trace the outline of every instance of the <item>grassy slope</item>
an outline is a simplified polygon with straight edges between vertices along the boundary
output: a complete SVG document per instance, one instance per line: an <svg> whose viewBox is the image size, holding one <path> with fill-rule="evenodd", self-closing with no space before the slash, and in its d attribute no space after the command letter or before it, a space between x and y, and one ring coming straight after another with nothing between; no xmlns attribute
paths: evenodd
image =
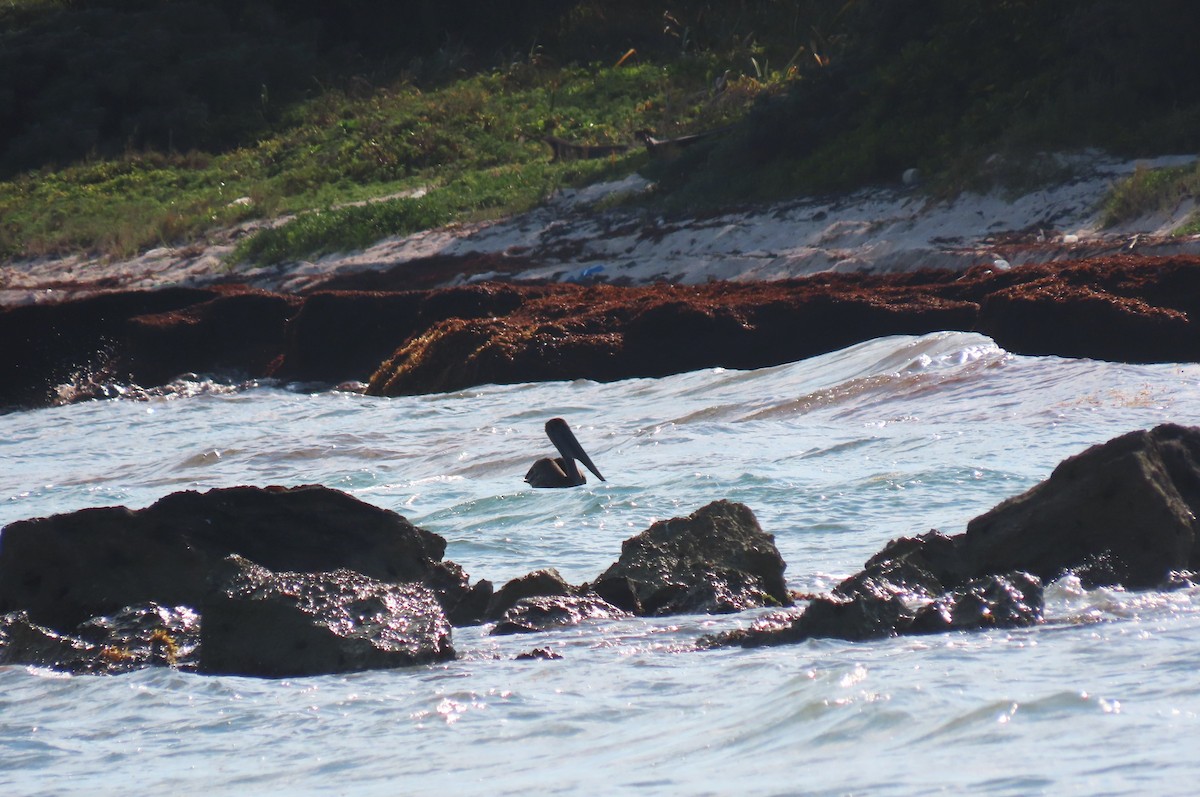
<svg viewBox="0 0 1200 797"><path fill-rule="evenodd" d="M919 166L946 190L980 186L979 163L993 151L1020 157L1044 148L1096 146L1131 155L1200 149L1200 84L1187 77L1200 52L1200 20L1185 0L1157 0L1135 5L1113 0L850 0L846 2L522 2L511 20L477 19L472 30L437 3L416 3L410 37L452 25L437 48L406 51L407 60L372 45L370 14L398 14L389 4L179 0L76 3L69 0L9 0L0 7L0 55L14 88L0 87L0 120L25 122L0 155L9 177L0 183L0 257L89 250L120 256L162 244L181 244L238 221L309 210L293 223L246 242L241 256L264 262L365 245L385 235L532 206L556 187L644 167L660 182L664 202L679 208L759 200L896 179L907 166ZM544 131L581 143L629 142L638 128L667 134L707 128L744 118L736 133L665 166L635 154L596 162L550 163ZM421 187L433 189L425 196L334 210L342 204ZM349 9L364 18L328 33L319 16ZM1195 181L1141 178L1142 182L1195 196ZM713 96L712 78L729 67L732 89ZM65 78L43 67L69 47ZM633 46L639 55L613 66ZM196 63L197 47L213 53Z"/></svg>

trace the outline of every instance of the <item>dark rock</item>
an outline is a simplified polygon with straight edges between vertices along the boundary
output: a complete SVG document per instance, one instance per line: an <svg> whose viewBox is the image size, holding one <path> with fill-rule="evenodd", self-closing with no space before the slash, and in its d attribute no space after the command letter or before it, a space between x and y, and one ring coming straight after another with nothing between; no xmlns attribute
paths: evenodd
<svg viewBox="0 0 1200 797"><path fill-rule="evenodd" d="M9 612L0 617L0 665L19 665L44 667L78 674L107 671L107 665L101 649L97 646L55 631L32 622L27 612Z"/></svg>
<svg viewBox="0 0 1200 797"><path fill-rule="evenodd" d="M713 635L705 635L698 642L698 647L702 649L735 646L750 648L766 647L803 642L810 637L805 632L799 629L797 623L803 611L776 612L756 620L750 628L733 630Z"/></svg>
<svg viewBox="0 0 1200 797"><path fill-rule="evenodd" d="M1094 284L1076 284L1056 276L1042 278L990 294L980 308L979 329L1009 350L1030 354L1051 354L1080 358L1099 358L1130 362L1172 362L1193 360L1197 357L1200 334L1187 313L1176 308L1151 305L1142 298L1116 295ZM1192 290L1200 290L1199 280L1192 283Z"/></svg>
<svg viewBox="0 0 1200 797"><path fill-rule="evenodd" d="M635 584L627 577L622 576L611 578L601 578L582 588L586 592L593 594L605 601L633 615L641 615L645 613L644 608L639 600Z"/></svg>
<svg viewBox="0 0 1200 797"><path fill-rule="evenodd" d="M773 536L763 532L751 510L744 505L727 501L716 501L683 518L657 522L645 531L623 543L621 557L597 579L596 583L627 578L645 615L661 615L689 613L728 613L761 606L784 606L792 604L783 575L785 565L775 545Z"/></svg>
<svg viewBox="0 0 1200 797"><path fill-rule="evenodd" d="M1038 577L1019 572L1001 576L991 576L975 579L939 597L931 603L919 609L905 633L919 634L994 628L1009 628L1036 625L1042 621L1044 605L1042 585Z"/></svg>
<svg viewBox="0 0 1200 797"><path fill-rule="evenodd" d="M323 573L271 572L238 556L226 561L233 571L224 585L204 603L200 663L203 673L268 677L292 677L406 666L454 659L450 626L432 591L420 584L387 584L346 569Z"/></svg>
<svg viewBox="0 0 1200 797"><path fill-rule="evenodd" d="M1047 582L1076 567L1094 583L1120 583L1129 588L1149 588L1162 584L1172 571L1195 570L1200 563L1197 541L1200 511L1200 429L1167 424L1148 431L1131 432L1060 462L1047 480L972 520L957 544L973 577L1024 570Z"/></svg>
<svg viewBox="0 0 1200 797"><path fill-rule="evenodd" d="M539 632L577 625L588 620L605 620L626 617L626 613L594 596L550 596L523 598L506 611L490 632L494 635L502 635Z"/></svg>
<svg viewBox="0 0 1200 797"><path fill-rule="evenodd" d="M864 570L870 571L889 562L903 562L913 566L940 585L947 587L961 583L966 577L966 565L959 550L958 539L934 530L914 537L903 537L890 541L884 548L865 563ZM942 591L938 589L930 592Z"/></svg>
<svg viewBox="0 0 1200 797"><path fill-rule="evenodd" d="M1200 361L1200 256L1149 257L1125 254L1075 261L1028 264L1001 272L982 266L960 273L934 270L896 274L823 274L777 282L637 286L492 283L400 293L329 291L300 298L253 291L243 286L119 293L70 302L0 309L0 407L35 405L109 395L106 385L141 374L143 381L231 366L248 371L244 376L337 382L370 378L369 393L403 395L456 390L480 384L587 378L601 381L666 375L703 367L756 368L803 359L876 337L950 330L982 331L1011 352L1079 356L1131 362ZM358 275L326 283L370 288L425 287L438 281L412 281L414 264L405 263L390 276ZM428 263L431 275L451 263ZM495 256L488 270L504 271ZM77 385L60 395L56 385Z"/></svg>
<svg viewBox="0 0 1200 797"><path fill-rule="evenodd" d="M288 326L280 361L269 374L287 380L338 382L349 379L366 380L399 345L420 329L418 315L423 296L418 293L316 293L308 296Z"/></svg>
<svg viewBox="0 0 1200 797"><path fill-rule="evenodd" d="M533 597L559 597L571 595L574 590L555 569L550 568L532 572L526 575L509 581L491 597L484 617L489 620L497 620L521 599Z"/></svg>
<svg viewBox="0 0 1200 797"><path fill-rule="evenodd" d="M857 594L848 598L817 597L799 614L792 613L764 618L748 629L738 630L704 638L700 643L702 647L738 646L752 648L798 643L815 638L831 638L852 641L863 641L896 635L907 628L914 614L901 598L894 595Z"/></svg>
<svg viewBox="0 0 1200 797"><path fill-rule="evenodd" d="M171 288L157 291L141 291L97 296L67 302L0 308L0 363L0 408L19 406L46 406L58 400L57 386L89 380L100 382L125 376L111 370L112 360L119 355L131 318L143 314L169 311L212 299L218 292L204 289ZM181 367L173 373L195 369Z"/></svg>
<svg viewBox="0 0 1200 797"><path fill-rule="evenodd" d="M453 626L457 627L477 625L485 621L488 606L494 593L492 581L481 579L448 611L448 618Z"/></svg>
<svg viewBox="0 0 1200 797"><path fill-rule="evenodd" d="M65 632L91 617L111 614L127 606L154 602L169 606L198 606L206 595L213 569L229 554L237 554L270 569L278 571L323 572L346 568L384 582L418 582L430 587L444 606L455 607L468 591L467 577L455 563L442 561L446 542L441 537L413 526L403 517L323 486L288 487L242 487L170 494L146 509L134 511L123 507L97 508L10 524L0 532L0 613L27 610L32 621Z"/></svg>
<svg viewBox="0 0 1200 797"><path fill-rule="evenodd" d="M871 595L856 595L848 600L821 598L812 601L795 623L794 632L805 638L833 638L854 641L860 641L891 636L900 632L912 618L913 614L904 601L896 595L882 598Z"/></svg>
<svg viewBox="0 0 1200 797"><path fill-rule="evenodd" d="M187 607L163 607L156 604L128 607L112 615L89 619L68 635L31 622L27 612L12 612L0 619L0 664L16 664L38 666L78 674L117 674L150 666L169 666L184 670L195 670L199 632L199 616Z"/></svg>
<svg viewBox="0 0 1200 797"><path fill-rule="evenodd" d="M197 656L200 637L200 616L193 608L186 606L167 607L151 603L124 608L111 615L91 618L78 626L74 634L80 639L103 649L122 651L130 669L148 665L170 666L183 670L194 670L197 666Z"/></svg>
<svg viewBox="0 0 1200 797"><path fill-rule="evenodd" d="M514 658L516 660L561 660L564 656L546 648L534 648L533 650L517 654Z"/></svg>
<svg viewBox="0 0 1200 797"><path fill-rule="evenodd" d="M117 369L135 383L143 385L162 385L183 371L210 373L225 376L261 376L270 372L272 364L283 349L288 321L300 305L298 298L256 290L243 290L179 309L133 317L127 325L125 343L116 354Z"/></svg>

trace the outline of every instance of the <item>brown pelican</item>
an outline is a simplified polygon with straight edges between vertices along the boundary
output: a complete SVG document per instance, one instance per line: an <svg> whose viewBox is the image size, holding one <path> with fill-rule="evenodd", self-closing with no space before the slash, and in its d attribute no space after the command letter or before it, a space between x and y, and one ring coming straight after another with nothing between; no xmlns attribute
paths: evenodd
<svg viewBox="0 0 1200 797"><path fill-rule="evenodd" d="M545 429L546 433L560 454L558 458L543 458L536 461L526 474L525 481L535 488L557 488L579 486L587 481L576 460L581 462L602 481L606 481L581 446L563 418L554 418L546 422Z"/></svg>

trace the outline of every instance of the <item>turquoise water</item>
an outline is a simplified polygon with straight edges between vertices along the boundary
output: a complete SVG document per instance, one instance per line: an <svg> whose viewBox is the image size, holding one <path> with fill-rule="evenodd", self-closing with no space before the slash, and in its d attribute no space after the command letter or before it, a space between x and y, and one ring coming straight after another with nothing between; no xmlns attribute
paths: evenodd
<svg viewBox="0 0 1200 797"><path fill-rule="evenodd" d="M624 620L537 636L492 638L483 629L455 629L459 661L434 667L284 681L205 677L158 670L111 678L69 677L23 667L0 668L0 786L8 794L433 794L868 794L1191 794L1200 771L1190 744L1199 728L1200 593L1085 592L1067 580L1048 589L1048 624L1032 629L853 644L824 640L768 650L691 652L698 635L749 623L753 616ZM710 370L655 380L491 386L447 395L394 399L260 387L230 392L201 385L188 398L100 402L0 416L0 523L94 505L145 506L171 491L243 484L327 484L398 512L448 539L448 554L475 579L503 580L549 565L575 583L594 578L619 556L620 542L659 519L685 514L719 497L743 501L777 539L794 590L826 590L894 537L935 528L957 534L969 519L1044 478L1060 459L1126 431L1165 422L1200 423L1200 365L1137 366L1009 355L981 335L948 334L880 339L800 363L749 372ZM521 481L528 464L551 451L540 426L555 414L565 417L609 481L567 491L531 491ZM552 647L562 660L512 661L513 654Z"/></svg>

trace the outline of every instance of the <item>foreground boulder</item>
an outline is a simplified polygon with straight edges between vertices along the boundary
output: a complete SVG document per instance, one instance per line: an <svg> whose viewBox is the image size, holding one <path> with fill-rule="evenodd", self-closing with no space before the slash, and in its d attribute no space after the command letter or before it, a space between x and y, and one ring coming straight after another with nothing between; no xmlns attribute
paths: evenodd
<svg viewBox="0 0 1200 797"><path fill-rule="evenodd" d="M152 602L170 606L201 606L210 589L213 574L225 558L234 553L274 571L315 572L350 570L387 583L414 582L427 585L448 610L468 595L467 577L455 563L442 561L446 542L437 535L418 528L399 515L325 487L242 487L170 494L142 511L113 506L12 523L0 532L0 614L25 610L31 621L64 632L91 618L111 614L125 607Z"/></svg>
<svg viewBox="0 0 1200 797"><path fill-rule="evenodd" d="M327 573L274 573L238 556L227 561L229 572L222 586L202 606L200 670L209 674L229 674L268 677L289 677L390 668L454 659L450 626L439 603L428 588L419 584L388 584L345 569Z"/></svg>
<svg viewBox="0 0 1200 797"><path fill-rule="evenodd" d="M642 614L727 613L763 606L786 606L792 603L783 574L786 567L771 536L761 529L752 511L746 505L722 500L713 502L686 517L662 521L623 543L621 557L594 582L603 590L615 583L629 585Z"/></svg>

